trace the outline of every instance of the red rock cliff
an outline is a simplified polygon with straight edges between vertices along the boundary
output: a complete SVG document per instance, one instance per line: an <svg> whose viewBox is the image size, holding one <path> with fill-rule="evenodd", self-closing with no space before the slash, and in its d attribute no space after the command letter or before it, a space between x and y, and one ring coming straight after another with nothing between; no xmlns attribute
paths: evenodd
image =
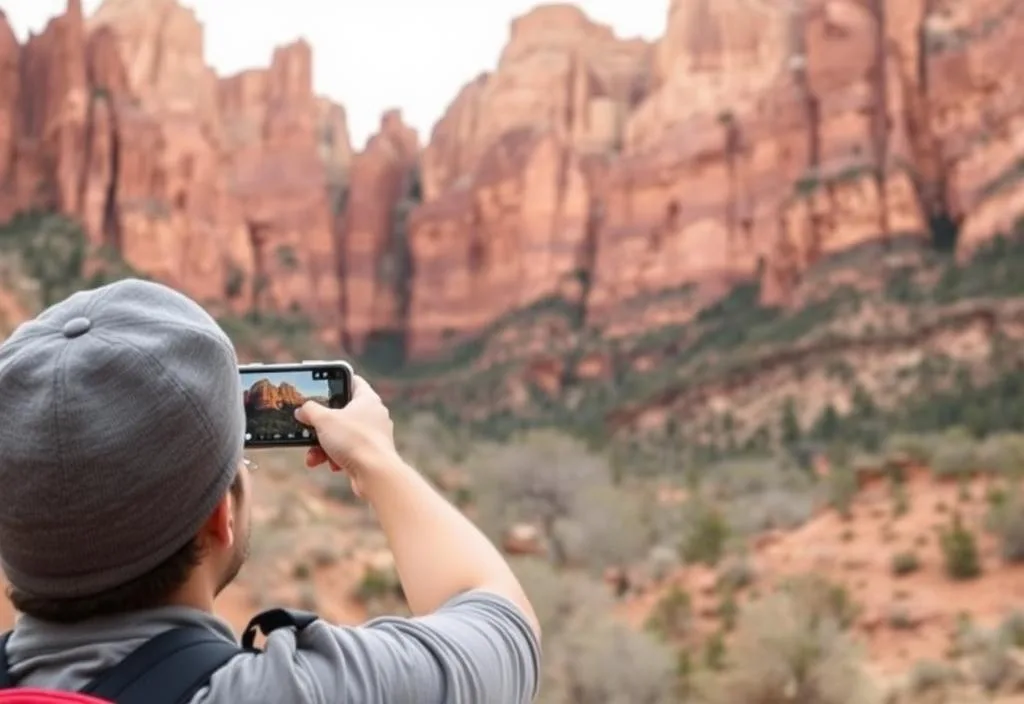
<svg viewBox="0 0 1024 704"><path fill-rule="evenodd" d="M67 11L19 49L5 21L0 22L0 111L13 118L0 120L0 216L36 207L57 209L82 219L93 242L117 248L130 263L207 301L227 301L237 310L257 308L281 311L303 310L321 323L325 337L335 340L340 325L339 288L335 269L334 196L343 183L351 153L343 109L313 95L311 48L303 41L276 50L269 68L220 80L203 61L203 29L192 13L172 0L107 0L87 23L77 0L71 0Z"/></svg>
<svg viewBox="0 0 1024 704"><path fill-rule="evenodd" d="M364 151L355 157L350 170L345 208L340 218L338 272L343 288L341 305L345 322L344 347L379 354L397 354L400 362L406 346L404 337L409 317L409 287L414 275L407 231L408 213L421 199L417 170L419 139L415 131L404 124L399 111L390 111L383 116L379 132L369 140Z"/></svg>
<svg viewBox="0 0 1024 704"><path fill-rule="evenodd" d="M411 216L411 244L415 269L411 295L410 338L415 351L429 352L453 334L479 329L507 309L571 287L572 272L582 272L586 309L593 322L646 326L626 304L697 283L719 293L734 281L760 279L765 302L786 304L808 265L862 243L911 236L928 245L951 246L957 233L964 253L1024 215L1022 67L1014 57L1024 37L1024 5L997 0L956 3L926 0L806 0L788 5L757 0L673 0L665 34L654 47L618 39L568 6L543 7L515 22L498 70L468 83L437 127L422 159L426 203ZM678 308L667 315L692 315Z"/></svg>
<svg viewBox="0 0 1024 704"><path fill-rule="evenodd" d="M618 39L607 26L593 23L574 6L554 5L542 7L511 23L511 37L493 74L480 76L464 89L435 129L422 158L424 204L413 213L408 227L415 273L410 292L409 344L414 354L436 349L446 338L479 328L507 311L569 287L592 263L591 225L595 203L586 174L590 163L610 159L623 144L627 116L648 92L653 48L644 42Z"/></svg>
<svg viewBox="0 0 1024 704"><path fill-rule="evenodd" d="M861 244L903 238L967 253L1024 215L1024 5L1014 0L804 0L787 4L751 0L672 0L664 35L655 43L620 38L570 5L544 5L514 21L497 69L467 82L422 148L397 111L389 112L362 154L351 153L343 109L313 94L311 48L301 41L277 50L269 67L219 79L203 62L202 27L173 0L108 0L88 23L74 0L65 14L20 48L0 19L0 218L30 207L58 208L83 220L94 243L118 247L133 264L211 300L229 300L236 309L306 310L322 323L324 335L353 349L395 359L431 353L509 312L556 294L576 302L589 318L613 331L685 319L694 307L660 304L666 291L695 289L712 298L739 280L760 280L766 303L787 304L808 267L821 258Z"/></svg>

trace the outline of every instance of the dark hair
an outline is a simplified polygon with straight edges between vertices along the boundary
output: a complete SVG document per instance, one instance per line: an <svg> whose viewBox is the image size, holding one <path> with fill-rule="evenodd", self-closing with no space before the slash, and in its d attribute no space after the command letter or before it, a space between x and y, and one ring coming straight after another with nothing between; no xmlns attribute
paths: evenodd
<svg viewBox="0 0 1024 704"><path fill-rule="evenodd" d="M176 591L186 583L195 567L199 565L203 556L203 547L198 537L192 537L168 558L148 572L131 581L94 595L83 597L60 599L37 596L20 590L12 585L8 586L7 595L16 610L41 620L64 624L78 623L93 618L146 610L166 605ZM241 489L240 474L236 476L231 486L232 495L239 496Z"/></svg>
<svg viewBox="0 0 1024 704"><path fill-rule="evenodd" d="M81 622L91 618L154 608L164 604L187 580L195 566L199 565L202 555L200 542L194 536L170 557L145 574L129 582L97 594L84 597L57 599L37 596L20 590L12 585L8 587L8 596L16 610L41 620L66 624Z"/></svg>

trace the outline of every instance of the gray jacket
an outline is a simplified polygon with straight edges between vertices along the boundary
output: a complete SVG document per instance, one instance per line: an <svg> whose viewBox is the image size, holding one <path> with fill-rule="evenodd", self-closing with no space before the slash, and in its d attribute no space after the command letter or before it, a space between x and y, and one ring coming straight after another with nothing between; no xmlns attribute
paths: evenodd
<svg viewBox="0 0 1024 704"><path fill-rule="evenodd" d="M534 698L539 683L540 647L522 612L508 600L488 593L472 592L457 596L434 614L418 618L382 617L358 627L340 627L319 620L297 634L293 629L278 629L269 636L262 655L241 654L213 675L209 686L198 693L192 704L301 704L526 704ZM139 614L124 615L72 626L44 623L26 616L19 618L7 648L11 672L21 685L78 691L104 670L116 664L147 639L180 625L199 624L231 641L236 640L229 624L208 613L181 607L170 607Z"/></svg>

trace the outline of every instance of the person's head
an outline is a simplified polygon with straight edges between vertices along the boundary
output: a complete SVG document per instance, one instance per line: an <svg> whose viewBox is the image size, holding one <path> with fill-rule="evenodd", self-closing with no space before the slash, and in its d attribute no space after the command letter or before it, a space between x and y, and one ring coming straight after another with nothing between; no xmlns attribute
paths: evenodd
<svg viewBox="0 0 1024 704"><path fill-rule="evenodd" d="M198 304L166 286L132 279L73 295L18 327L0 348L0 560L15 609L44 620L66 622L181 603L206 608L239 571L248 553L251 484L242 456L245 420L236 354L228 337Z"/></svg>

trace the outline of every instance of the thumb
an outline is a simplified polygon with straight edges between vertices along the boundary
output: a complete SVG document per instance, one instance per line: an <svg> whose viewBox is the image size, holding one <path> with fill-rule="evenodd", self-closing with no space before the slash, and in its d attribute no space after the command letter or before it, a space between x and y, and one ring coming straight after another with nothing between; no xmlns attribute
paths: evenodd
<svg viewBox="0 0 1024 704"><path fill-rule="evenodd" d="M305 402L303 405L295 409L294 415L298 421L306 425L316 427L328 412L327 408L318 402L310 400Z"/></svg>

